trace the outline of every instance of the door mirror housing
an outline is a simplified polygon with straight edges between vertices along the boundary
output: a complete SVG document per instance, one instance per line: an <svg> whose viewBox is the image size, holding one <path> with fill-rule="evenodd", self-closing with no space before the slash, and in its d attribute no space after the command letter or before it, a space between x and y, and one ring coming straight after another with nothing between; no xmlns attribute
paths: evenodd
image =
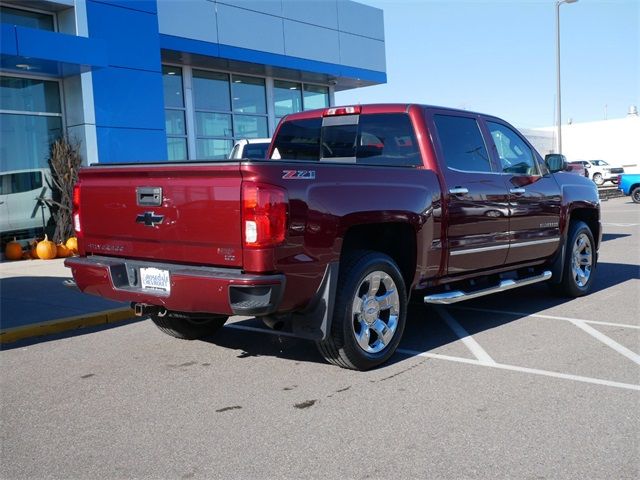
<svg viewBox="0 0 640 480"><path fill-rule="evenodd" d="M567 168L567 161L565 156L560 154L547 154L545 157L545 163L547 167L551 173L555 173L561 171L565 171Z"/></svg>

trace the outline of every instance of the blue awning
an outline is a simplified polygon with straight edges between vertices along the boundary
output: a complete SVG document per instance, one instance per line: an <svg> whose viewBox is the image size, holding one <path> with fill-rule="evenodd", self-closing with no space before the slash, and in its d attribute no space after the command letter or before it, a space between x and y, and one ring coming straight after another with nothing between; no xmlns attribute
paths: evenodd
<svg viewBox="0 0 640 480"><path fill-rule="evenodd" d="M94 39L7 24L1 24L0 39L0 68L4 71L19 73L29 72L33 74L57 77L65 77L78 74L96 68L106 67L108 63L108 56L106 43L99 39Z"/></svg>

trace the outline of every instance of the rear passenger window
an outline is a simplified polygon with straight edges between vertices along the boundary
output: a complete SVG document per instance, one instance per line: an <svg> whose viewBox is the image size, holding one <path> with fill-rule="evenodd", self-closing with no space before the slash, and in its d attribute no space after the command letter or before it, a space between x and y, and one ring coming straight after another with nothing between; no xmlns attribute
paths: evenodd
<svg viewBox="0 0 640 480"><path fill-rule="evenodd" d="M322 119L320 118L312 119L287 121L282 125L274 141L274 148L271 158L276 159L307 160L319 160L320 156L320 135Z"/></svg>
<svg viewBox="0 0 640 480"><path fill-rule="evenodd" d="M473 118L447 115L434 115L434 120L447 167L452 169L471 172L491 172L492 170L488 153L477 121Z"/></svg>

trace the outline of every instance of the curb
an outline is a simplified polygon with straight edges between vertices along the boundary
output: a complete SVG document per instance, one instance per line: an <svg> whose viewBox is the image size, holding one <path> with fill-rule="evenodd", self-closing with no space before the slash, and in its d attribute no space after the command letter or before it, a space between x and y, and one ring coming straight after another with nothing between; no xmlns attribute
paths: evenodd
<svg viewBox="0 0 640 480"><path fill-rule="evenodd" d="M114 309L98 312L48 321L24 326L16 327L4 330L0 330L0 343L2 345L34 337L55 334L70 330L78 329L105 324L116 323L133 318L135 315L133 310L128 307Z"/></svg>

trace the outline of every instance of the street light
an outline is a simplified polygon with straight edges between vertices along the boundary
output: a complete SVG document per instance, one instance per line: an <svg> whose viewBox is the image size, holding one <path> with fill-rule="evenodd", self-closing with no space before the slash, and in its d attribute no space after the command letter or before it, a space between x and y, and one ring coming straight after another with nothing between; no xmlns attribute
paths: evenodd
<svg viewBox="0 0 640 480"><path fill-rule="evenodd" d="M556 0L556 37L557 83L557 153L562 154L561 122L561 89L560 66L560 5L566 3L568 4L577 2L579 0Z"/></svg>

